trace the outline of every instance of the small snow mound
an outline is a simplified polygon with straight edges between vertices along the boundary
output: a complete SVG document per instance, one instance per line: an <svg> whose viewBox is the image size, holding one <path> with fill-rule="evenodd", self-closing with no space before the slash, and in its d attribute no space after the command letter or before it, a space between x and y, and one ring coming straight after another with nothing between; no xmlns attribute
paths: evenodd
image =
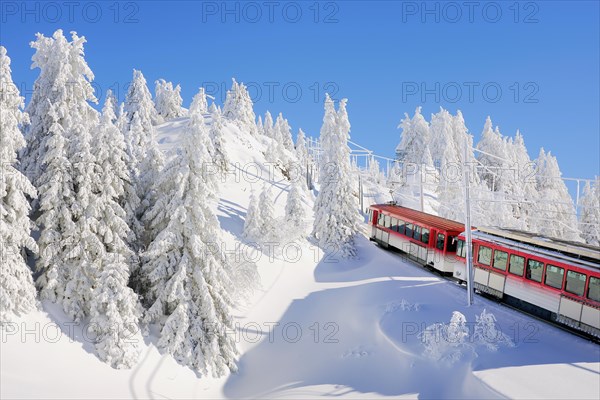
<svg viewBox="0 0 600 400"><path fill-rule="evenodd" d="M401 300L392 302L387 304L385 312L387 314L392 313L398 311L420 311L420 303L415 303L413 304L404 299Z"/></svg>
<svg viewBox="0 0 600 400"><path fill-rule="evenodd" d="M362 346L358 346L358 347L353 348L346 351L342 356L342 358L359 358L368 357L371 353L371 352L367 350Z"/></svg>

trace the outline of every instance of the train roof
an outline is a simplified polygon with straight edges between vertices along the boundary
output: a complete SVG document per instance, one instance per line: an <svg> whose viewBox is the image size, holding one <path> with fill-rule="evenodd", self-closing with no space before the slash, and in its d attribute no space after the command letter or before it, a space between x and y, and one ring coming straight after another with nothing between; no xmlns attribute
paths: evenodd
<svg viewBox="0 0 600 400"><path fill-rule="evenodd" d="M446 231L450 231L463 232L465 228L463 224L458 222L412 209L392 204L375 204L370 207L373 207L388 213L397 215L400 218L404 217L413 221L414 222L418 222Z"/></svg>
<svg viewBox="0 0 600 400"><path fill-rule="evenodd" d="M478 227L479 231L493 235L502 237L541 248L559 252L574 258L587 260L595 263L600 264L600 247L598 247L582 243L574 242L556 238L547 237L532 233L519 230L493 227Z"/></svg>

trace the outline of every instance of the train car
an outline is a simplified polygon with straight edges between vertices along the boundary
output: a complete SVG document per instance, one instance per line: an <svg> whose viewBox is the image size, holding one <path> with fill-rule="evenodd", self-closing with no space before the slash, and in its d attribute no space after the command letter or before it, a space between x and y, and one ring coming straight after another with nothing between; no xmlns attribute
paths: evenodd
<svg viewBox="0 0 600 400"><path fill-rule="evenodd" d="M479 228L472 231L473 249L474 285L479 291L495 297L515 307L545 319L559 323L600 338L600 248L577 243L542 237L525 232L494 228ZM461 262L454 264L453 277L466 282L465 261L466 246L464 235L459 235L456 256Z"/></svg>
<svg viewBox="0 0 600 400"><path fill-rule="evenodd" d="M370 239L385 248L390 247L402 251L414 260L422 264L433 268L444 274L451 275L457 262L456 256L457 236L464 231L464 225L458 222L450 220L390 203L391 204L378 204L370 206L369 213L369 225L371 226Z"/></svg>

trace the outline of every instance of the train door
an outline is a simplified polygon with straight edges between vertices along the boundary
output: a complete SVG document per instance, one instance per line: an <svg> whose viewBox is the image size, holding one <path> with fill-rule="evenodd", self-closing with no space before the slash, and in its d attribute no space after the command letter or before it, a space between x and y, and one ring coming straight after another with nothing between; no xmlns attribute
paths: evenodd
<svg viewBox="0 0 600 400"><path fill-rule="evenodd" d="M377 223L379 216L379 211L375 210L376 209L371 209L370 216L369 224L371 225L371 238L376 238L377 230Z"/></svg>

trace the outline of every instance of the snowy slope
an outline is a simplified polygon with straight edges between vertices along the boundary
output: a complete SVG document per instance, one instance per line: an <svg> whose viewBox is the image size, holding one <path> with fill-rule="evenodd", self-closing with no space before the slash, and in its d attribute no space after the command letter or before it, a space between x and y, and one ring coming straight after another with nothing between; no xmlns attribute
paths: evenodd
<svg viewBox="0 0 600 400"><path fill-rule="evenodd" d="M235 309L236 334L241 352L238 373L221 379L198 377L190 370L177 364L170 356L162 356L153 345L154 337L148 337L139 365L133 370L114 370L97 359L79 326L73 327L58 307L48 304L2 331L0 358L0 397L5 398L258 398L301 398L324 397L366 398L392 397L412 398L600 398L600 347L490 301L478 297L474 306L465 308L465 289L428 272L397 255L380 249L363 237L358 240L359 258L350 262L327 258L310 242L288 243L283 239L277 248L287 250L284 256L279 250L273 258L266 252L256 252L242 242L241 234L251 188L259 191L265 181L272 183L278 212L282 215L288 188L285 178L265 164L265 144L241 134L235 126L227 125L225 138L234 167L223 186L217 212L224 234L225 248L237 254L257 262L262 284L246 304ZM514 347L502 346L495 352L480 346L464 346L456 363L440 362L427 358L416 333L436 322L448 323L453 311L461 311L471 323L484 308L496 316L498 327L515 343ZM159 126L159 140L164 151L175 152L186 118L181 118ZM386 195L375 188L369 188L374 197Z"/></svg>

